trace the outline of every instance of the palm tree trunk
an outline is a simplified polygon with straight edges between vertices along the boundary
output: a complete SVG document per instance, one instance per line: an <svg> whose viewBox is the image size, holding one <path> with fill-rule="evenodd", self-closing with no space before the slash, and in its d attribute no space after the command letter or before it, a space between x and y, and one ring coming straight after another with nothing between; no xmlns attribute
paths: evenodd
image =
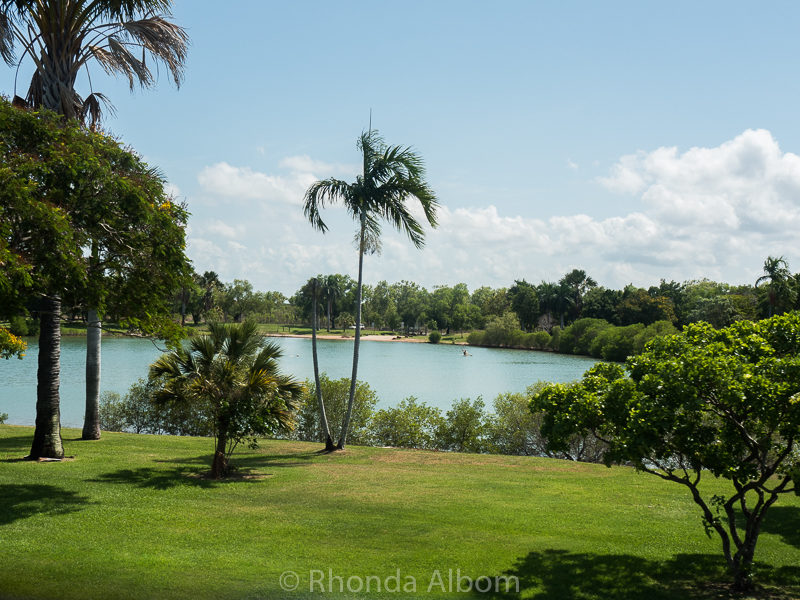
<svg viewBox="0 0 800 600"><path fill-rule="evenodd" d="M360 344L361 322L361 303L363 272L363 264L366 222L366 214L362 210L360 228L358 278L356 296L356 317L352 375L351 379L347 410L343 423L339 441L337 445L337 449L344 449L353 409L356 386Z"/></svg>
<svg viewBox="0 0 800 600"><path fill-rule="evenodd" d="M318 367L317 338L316 334L318 318L317 295L317 282L315 279L313 286L312 344L312 353L316 394L318 403L320 422L324 439L326 452L330 452L336 449L333 442L323 400Z"/></svg>
<svg viewBox="0 0 800 600"><path fill-rule="evenodd" d="M64 454L60 429L60 406L59 387L60 365L60 325L61 307L60 296L42 298L40 314L41 325L40 329L37 380L36 420L33 444L28 459L49 458L63 458Z"/></svg>
<svg viewBox="0 0 800 600"><path fill-rule="evenodd" d="M86 365L86 405L84 423L82 433L82 440L95 440L100 439L99 404L101 369L101 349L102 325L96 308L89 308L87 315L87 342Z"/></svg>
<svg viewBox="0 0 800 600"><path fill-rule="evenodd" d="M214 479L220 479L224 477L227 471L227 463L226 450L227 438L221 431L217 438L217 442L213 459L211 473L211 477Z"/></svg>

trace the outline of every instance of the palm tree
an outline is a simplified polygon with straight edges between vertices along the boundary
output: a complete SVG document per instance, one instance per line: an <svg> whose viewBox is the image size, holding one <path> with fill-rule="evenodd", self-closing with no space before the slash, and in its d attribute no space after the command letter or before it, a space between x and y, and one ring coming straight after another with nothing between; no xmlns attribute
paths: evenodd
<svg viewBox="0 0 800 600"><path fill-rule="evenodd" d="M211 419L215 445L211 476L218 479L227 473L230 456L238 444L246 438L267 435L283 429L291 429L297 402L303 393L302 385L290 377L280 374L277 361L282 355L278 345L264 342L253 321L240 324L225 324L213 323L209 325L210 335L193 338L188 348L180 348L162 356L150 367L151 378L163 377L165 382L157 394L157 401L189 402L200 409L207 410Z"/></svg>
<svg viewBox="0 0 800 600"><path fill-rule="evenodd" d="M315 390L317 398L320 423L320 428L323 434L326 452L331 452L335 449L330 430L322 394L318 362L317 345L318 313L318 299L320 283L319 277L316 277L311 280L312 304L312 352L315 386Z"/></svg>
<svg viewBox="0 0 800 600"><path fill-rule="evenodd" d="M327 331L330 332L333 322L332 313L334 302L342 296L343 291L342 287L341 276L335 274L331 274L324 278L320 281L322 297L327 301Z"/></svg>
<svg viewBox="0 0 800 600"><path fill-rule="evenodd" d="M146 59L149 54L152 63L166 65L177 87L181 83L187 50L188 38L184 29L168 21L172 0L0 0L0 55L10 67L18 69L26 56L34 63L35 69L25 100L15 96L15 104L46 108L69 118L78 118L94 129L100 118L102 105L110 106L103 94L92 91L84 98L77 93L75 85L79 72L96 61L106 73L126 76L132 91L137 83L143 87L154 86L155 78ZM86 408L82 439L99 439L99 397L102 324L96 302L90 302L87 314ZM60 318L60 298L43 298L42 312L53 316L57 323ZM59 357L51 352L45 368L57 373ZM97 266L99 250L93 242L89 259L91 265ZM59 404L58 385L51 387L49 403ZM89 268L98 276L102 276L102 268ZM22 51L18 60L15 52L17 45Z"/></svg>
<svg viewBox="0 0 800 600"><path fill-rule="evenodd" d="M795 293L791 285L791 275L786 260L782 257L775 258L769 255L764 263L763 270L764 274L757 279L755 283L756 288L763 283L768 282L767 298L769 309L768 317L772 317L777 307L784 304L790 307L794 300Z"/></svg>
<svg viewBox="0 0 800 600"><path fill-rule="evenodd" d="M435 195L424 179L424 166L421 157L410 148L397 146L388 147L376 131L371 130L360 135L358 147L363 157L363 171L352 184L333 178L316 182L307 190L304 200L304 213L313 227L325 233L328 228L321 216L321 211L327 203L341 203L358 223L358 275L355 310L355 335L352 372L348 404L337 448L344 449L352 412L356 386L361 330L361 302L363 278L363 258L365 253L377 247L381 232L381 219L385 219L407 235L416 248L424 246L424 233L422 225L411 213L406 203L411 199L420 203L425 219L433 227L437 226L436 215L438 204Z"/></svg>

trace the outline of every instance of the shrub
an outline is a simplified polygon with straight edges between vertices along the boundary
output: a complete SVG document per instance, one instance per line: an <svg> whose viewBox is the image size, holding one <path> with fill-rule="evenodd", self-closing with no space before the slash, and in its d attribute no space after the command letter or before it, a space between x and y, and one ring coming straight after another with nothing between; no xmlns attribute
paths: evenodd
<svg viewBox="0 0 800 600"><path fill-rule="evenodd" d="M376 412L370 424L371 436L371 443L380 446L387 446L424 449L434 449L436 445L436 432L442 427L444 420L440 409L428 406L424 402L420 403L413 396L401 401L396 407L380 410Z"/></svg>
<svg viewBox="0 0 800 600"><path fill-rule="evenodd" d="M101 395L99 410L100 428L105 431L124 431L134 433L206 436L212 435L209 420L203 409L197 409L181 403L155 403L153 399L156 392L163 385L159 379L149 380L140 378L122 398L117 392L105 392Z"/></svg>
<svg viewBox="0 0 800 600"><path fill-rule="evenodd" d="M332 439L337 440L340 435L342 422L346 412L349 397L350 379L346 378L331 381L324 372L320 377L320 385ZM357 381L353 410L347 438L349 443L356 445L366 445L370 442L368 425L378 400L377 395L366 382ZM300 407L296 415L296 428L289 438L307 441L324 442L315 384L311 382L306 382L306 391L300 401Z"/></svg>
<svg viewBox="0 0 800 600"><path fill-rule="evenodd" d="M485 452L487 447L488 419L484 409L485 405L480 396L477 400L461 399L453 402L451 409L447 411L444 421L437 431L436 438L436 446L443 450L449 450L459 452Z"/></svg>
<svg viewBox="0 0 800 600"><path fill-rule="evenodd" d="M434 344L438 344L440 342L441 338L441 333L437 330L433 330L435 331L431 331L428 337L430 343Z"/></svg>

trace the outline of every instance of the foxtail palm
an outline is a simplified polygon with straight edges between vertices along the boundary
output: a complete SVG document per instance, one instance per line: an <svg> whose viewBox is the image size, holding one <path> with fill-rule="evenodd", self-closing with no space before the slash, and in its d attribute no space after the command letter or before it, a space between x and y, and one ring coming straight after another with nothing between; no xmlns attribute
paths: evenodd
<svg viewBox="0 0 800 600"><path fill-rule="evenodd" d="M105 96L93 90L84 98L74 89L79 72L96 61L106 73L127 77L131 90L136 86L149 87L156 83L151 64L167 66L177 87L181 83L186 56L188 39L184 29L168 21L172 0L0 0L0 54L9 66L17 69L26 57L33 62L35 69L25 100L16 97L14 102L36 108L43 107L70 118L77 118L94 128L100 120L102 105L109 105ZM83 439L100 438L99 417L100 356L102 324L98 308L99 299L93 299L87 311L86 411ZM44 312L59 320L60 299L56 297L43 299ZM98 258L102 251L93 243L89 260L96 277L102 276ZM53 355L44 367L57 374L59 356ZM58 385L50 387L49 402L59 405ZM18 47L21 53L18 59L15 51Z"/></svg>
<svg viewBox="0 0 800 600"><path fill-rule="evenodd" d="M423 225L411 214L408 201L418 201L426 221L434 228L437 224L436 216L438 205L435 195L424 179L424 166L421 157L410 148L398 146L388 147L376 130L362 133L358 143L363 159L362 172L352 184L333 178L316 182L307 190L304 200L304 213L313 227L324 233L328 228L320 213L327 203L341 203L358 224L358 278L356 291L354 352L348 404L337 446L338 450L344 448L351 418L357 380L361 326L361 301L363 278L363 260L365 252L375 246L381 235L381 220L386 220L408 236L414 246L420 249L424 244Z"/></svg>

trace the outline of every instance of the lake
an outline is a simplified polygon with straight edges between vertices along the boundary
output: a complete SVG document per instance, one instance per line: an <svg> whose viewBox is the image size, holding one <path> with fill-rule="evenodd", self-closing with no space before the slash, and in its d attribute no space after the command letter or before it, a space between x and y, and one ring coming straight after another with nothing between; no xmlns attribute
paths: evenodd
<svg viewBox="0 0 800 600"><path fill-rule="evenodd" d="M483 397L488 407L497 395L504 392L523 392L527 386L539 380L562 382L578 379L597 361L591 358L543 352L468 347L471 356L463 357L461 345L367 341L361 344L358 379L369 383L379 398L379 407L391 407L410 396L447 411L454 399ZM28 339L29 347L24 359L0 360L0 412L9 414L8 424L31 425L35 422L36 378L38 346L36 341ZM148 366L162 353L151 341L133 338L103 338L101 391L112 391L124 394L138 378L147 376ZM62 340L61 367L61 403L62 425L66 427L82 427L85 397L85 338L65 336ZM283 347L284 355L280 362L283 371L301 379L314 379L310 338L271 338ZM351 376L353 343L347 340L318 340L320 371L335 379Z"/></svg>

